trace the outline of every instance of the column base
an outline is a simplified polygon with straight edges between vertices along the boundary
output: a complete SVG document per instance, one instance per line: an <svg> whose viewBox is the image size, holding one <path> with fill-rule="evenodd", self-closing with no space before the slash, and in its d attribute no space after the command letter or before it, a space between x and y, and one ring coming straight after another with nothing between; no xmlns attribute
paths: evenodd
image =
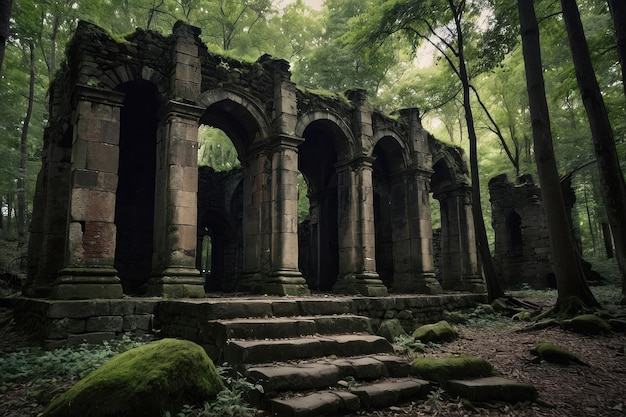
<svg viewBox="0 0 626 417"><path fill-rule="evenodd" d="M282 296L302 296L310 294L307 284L299 271L285 270L287 271L275 271L267 275L259 273L246 274L242 276L237 286L238 291L248 292L256 294L262 294Z"/></svg>
<svg viewBox="0 0 626 417"><path fill-rule="evenodd" d="M410 275L398 281L394 280L392 292L397 293L422 294L434 295L443 293L443 288L436 278L434 273L421 273L423 274Z"/></svg>
<svg viewBox="0 0 626 417"><path fill-rule="evenodd" d="M445 290L461 291L465 291L475 293L483 293L487 291L486 285L484 280L481 276L475 275L477 276L464 276L457 280L449 282L444 282L442 286Z"/></svg>
<svg viewBox="0 0 626 417"><path fill-rule="evenodd" d="M362 295L370 297L383 297L388 295L388 289L378 277L378 274L374 273L365 273L361 274L349 275L339 278L333 288L334 293L350 295Z"/></svg>
<svg viewBox="0 0 626 417"><path fill-rule="evenodd" d="M117 270L113 268L83 267L85 268L66 268L61 271L51 290L50 298L63 300L78 299L114 299L123 297L123 292L120 280L117 276Z"/></svg>
<svg viewBox="0 0 626 417"><path fill-rule="evenodd" d="M201 298L205 297L204 283L204 279L198 270L191 268L167 268L161 274L151 277L148 284L147 296L155 297L174 298Z"/></svg>

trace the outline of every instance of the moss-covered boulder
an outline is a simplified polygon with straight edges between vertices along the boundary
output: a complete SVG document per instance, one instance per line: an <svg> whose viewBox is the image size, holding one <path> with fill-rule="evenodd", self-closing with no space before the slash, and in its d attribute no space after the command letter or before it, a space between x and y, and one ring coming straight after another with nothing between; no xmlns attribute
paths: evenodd
<svg viewBox="0 0 626 417"><path fill-rule="evenodd" d="M379 327L377 334L382 337L388 340L389 342L394 343L397 337L408 337L408 335L400 323L399 319L391 319L389 320L384 320Z"/></svg>
<svg viewBox="0 0 626 417"><path fill-rule="evenodd" d="M602 333L608 333L611 331L611 327L609 323L603 319L593 314L582 314L574 317L568 320L563 320L562 325L564 329L577 333L589 335L594 335Z"/></svg>
<svg viewBox="0 0 626 417"><path fill-rule="evenodd" d="M223 383L213 363L202 347L192 342L172 339L164 339L141 346L118 355L82 379L66 392L54 400L44 412L43 417L109 417L162 416L165 411L177 412L186 404L196 404L214 398L219 391L223 389Z"/></svg>
<svg viewBox="0 0 626 417"><path fill-rule="evenodd" d="M412 366L415 372L422 377L428 380L437 382L445 388L447 381L452 380L495 376L497 373L491 364L482 358L468 355L460 355L447 358L417 358L412 362Z"/></svg>
<svg viewBox="0 0 626 417"><path fill-rule="evenodd" d="M413 332L412 337L417 340L419 340L424 343L432 342L437 343L450 342L454 340L458 337L458 333L447 321L443 320L436 323L422 326L418 328Z"/></svg>
<svg viewBox="0 0 626 417"><path fill-rule="evenodd" d="M589 366L577 357L577 356L563 348L548 342L543 342L536 345L531 351L533 355L537 356L539 360L544 360L544 361L558 364L567 365L574 363L585 366Z"/></svg>

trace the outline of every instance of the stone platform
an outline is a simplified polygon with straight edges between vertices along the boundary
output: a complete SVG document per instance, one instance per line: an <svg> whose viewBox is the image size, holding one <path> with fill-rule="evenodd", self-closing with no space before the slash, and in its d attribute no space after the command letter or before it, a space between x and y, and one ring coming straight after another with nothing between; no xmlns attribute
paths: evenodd
<svg viewBox="0 0 626 417"><path fill-rule="evenodd" d="M408 331L420 324L438 321L442 318L443 312L469 308L486 301L486 294L454 293L438 295L393 295L382 297L315 295L300 297L242 296L209 296L199 299L130 298L116 299L70 300L55 300L18 297L1 299L2 305L15 309L15 320L24 330L35 335L47 348L84 343L97 343L129 333L171 335L206 344L206 323L211 320L262 318L287 318L293 316L351 314L369 318L372 329L377 329L382 320L397 318Z"/></svg>

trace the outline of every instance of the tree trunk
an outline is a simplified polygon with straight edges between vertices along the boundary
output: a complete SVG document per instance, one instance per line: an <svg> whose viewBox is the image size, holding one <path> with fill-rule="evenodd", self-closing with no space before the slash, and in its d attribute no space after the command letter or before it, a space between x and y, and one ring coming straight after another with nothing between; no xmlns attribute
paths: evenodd
<svg viewBox="0 0 626 417"><path fill-rule="evenodd" d="M463 105L467 127L468 136L470 147L470 159L472 202L471 206L475 229L476 239L479 253L487 287L489 302L504 296L504 292L499 284L495 271L489 247L481 202L480 188L480 184L478 172L477 151L477 138L470 101L470 84L465 61L463 43L463 36L460 17L460 12L454 5L452 0L448 1L454 17L457 31L458 47L459 69L459 76L463 86Z"/></svg>
<svg viewBox="0 0 626 417"><path fill-rule="evenodd" d="M548 107L546 99L539 39L539 30L534 9L533 0L518 0L518 8L520 16L522 43L535 152L535 156L548 227L554 272L556 276L558 295L555 311L565 313L574 298L578 298L587 306L594 307L598 304L586 283L579 255L576 251L566 212L554 154Z"/></svg>
<svg viewBox="0 0 626 417"><path fill-rule="evenodd" d="M575 0L561 0L563 12L563 17L566 27L577 80L590 125L597 165L599 170L600 188L608 219L614 239L616 257L622 278L622 302L626 304L626 188L617 153L614 137L602 95L594 71L577 5ZM619 0L622 4L625 0Z"/></svg>
<svg viewBox="0 0 626 417"><path fill-rule="evenodd" d="M8 40L10 31L10 18L12 6L12 0L0 0L0 71L2 67L5 54L6 46L6 41Z"/></svg>
<svg viewBox="0 0 626 417"><path fill-rule="evenodd" d="M21 137L20 146L20 156L19 175L17 183L17 200L18 243L18 247L20 251L25 248L27 225L27 215L26 194L25 190L26 182L27 143L28 139L28 132L33 110L35 78L35 54L34 49L35 47L33 42L29 42L30 77L29 82L29 91L27 111L24 120Z"/></svg>
<svg viewBox="0 0 626 417"><path fill-rule="evenodd" d="M608 0L609 7L612 17L616 34L617 48L619 60L621 65L624 93L626 96L626 80L625 76L626 68L625 70L626 62L626 2L623 0Z"/></svg>

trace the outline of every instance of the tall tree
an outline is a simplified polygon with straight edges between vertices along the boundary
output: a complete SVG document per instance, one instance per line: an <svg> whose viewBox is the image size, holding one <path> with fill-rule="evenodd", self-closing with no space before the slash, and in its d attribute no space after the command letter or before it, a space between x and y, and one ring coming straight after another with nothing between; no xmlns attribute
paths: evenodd
<svg viewBox="0 0 626 417"><path fill-rule="evenodd" d="M593 67L578 8L575 0L561 0L564 21L566 26L575 69L576 77L588 118L600 177L601 192L615 245L616 255L622 278L622 303L626 304L626 187L617 152L612 128L596 76Z"/></svg>
<svg viewBox="0 0 626 417"><path fill-rule="evenodd" d="M549 113L545 90L539 38L539 29L532 0L518 0L518 6L524 59L536 161L546 215L554 270L557 281L558 296L555 311L566 314L581 305L575 302L576 298L589 307L599 305L586 284L578 252L576 251L565 209L554 152Z"/></svg>

